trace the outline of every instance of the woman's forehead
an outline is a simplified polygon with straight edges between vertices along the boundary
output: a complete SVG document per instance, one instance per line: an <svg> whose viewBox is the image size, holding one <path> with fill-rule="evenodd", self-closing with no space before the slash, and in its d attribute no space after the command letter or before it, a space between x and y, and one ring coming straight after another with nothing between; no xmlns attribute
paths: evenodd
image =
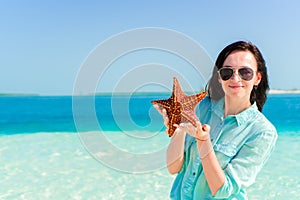
<svg viewBox="0 0 300 200"><path fill-rule="evenodd" d="M255 58L253 54L249 51L235 51L231 53L230 53L225 60L223 64L223 66L234 67L250 67L255 68L257 67L257 63Z"/></svg>

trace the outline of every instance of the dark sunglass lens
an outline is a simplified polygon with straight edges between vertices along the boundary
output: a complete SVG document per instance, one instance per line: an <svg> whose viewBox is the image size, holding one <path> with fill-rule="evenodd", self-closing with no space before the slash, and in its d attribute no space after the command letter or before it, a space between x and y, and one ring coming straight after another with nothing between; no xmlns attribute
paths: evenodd
<svg viewBox="0 0 300 200"><path fill-rule="evenodd" d="M221 79L225 81L230 79L233 74L233 70L230 68L221 68L219 72L220 74Z"/></svg>
<svg viewBox="0 0 300 200"><path fill-rule="evenodd" d="M253 70L250 68L242 68L238 70L240 76L243 80L250 81L253 77Z"/></svg>

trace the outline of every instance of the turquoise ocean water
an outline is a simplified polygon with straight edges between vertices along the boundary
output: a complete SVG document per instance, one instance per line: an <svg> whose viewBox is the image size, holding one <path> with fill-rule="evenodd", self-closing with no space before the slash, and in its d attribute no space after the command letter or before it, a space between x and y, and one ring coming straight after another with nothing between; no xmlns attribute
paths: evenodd
<svg viewBox="0 0 300 200"><path fill-rule="evenodd" d="M151 99L164 98L169 96L143 95L124 96L97 96L93 99L95 116L90 116L88 112L84 112L76 118L80 120L80 125L74 123L74 118L72 110L72 96L36 96L0 97L0 199L121 199L168 199L169 192L174 176L169 175L164 165L156 166L151 170L137 173L137 171L124 171L122 167L128 164L124 159L121 167L107 164L121 159L117 156L111 156L110 161L97 160L87 147L81 136L101 132L114 147L133 154L144 154L156 152L166 148L169 139L163 132L162 120L158 113L153 109L150 103ZM248 189L249 199L300 199L300 159L299 155L300 133L300 94L281 94L279 95L270 95L263 112L277 128L279 136L276 148L267 164L259 175L255 184ZM152 166L152 163L137 159L136 163ZM95 145L102 145L101 141L95 141ZM93 123L96 117L98 124Z"/></svg>

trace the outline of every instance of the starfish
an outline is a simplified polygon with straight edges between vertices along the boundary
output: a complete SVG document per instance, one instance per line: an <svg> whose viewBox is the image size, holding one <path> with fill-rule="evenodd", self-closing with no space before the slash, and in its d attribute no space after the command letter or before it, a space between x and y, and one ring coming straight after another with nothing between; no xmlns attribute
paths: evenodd
<svg viewBox="0 0 300 200"><path fill-rule="evenodd" d="M154 104L158 105L160 109L165 109L166 111L167 116L169 120L168 127L169 128L168 133L169 137L171 137L174 133L176 129L177 128L173 125L175 124L179 124L178 125L183 122L191 122L196 128L196 124L198 120L198 119L195 113L195 108L206 95L207 93L206 91L189 96L185 94L182 90L180 85L176 77L174 77L173 81L173 89L171 97L169 99L159 100L155 100L150 103Z"/></svg>

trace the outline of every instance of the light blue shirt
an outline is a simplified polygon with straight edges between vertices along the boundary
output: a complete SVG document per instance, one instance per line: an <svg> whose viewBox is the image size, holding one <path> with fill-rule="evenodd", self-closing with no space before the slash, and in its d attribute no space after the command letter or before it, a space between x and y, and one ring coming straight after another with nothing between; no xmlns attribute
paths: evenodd
<svg viewBox="0 0 300 200"><path fill-rule="evenodd" d="M193 199L247 199L245 188L253 184L257 175L269 157L274 147L277 137L277 133L274 127L258 109L255 102L251 107L236 115L223 118L224 114L224 99L215 102L206 97L199 105L200 115L200 120L202 124L209 124L211 128L210 134L214 150L217 158L226 176L225 182L222 186L213 197L210 190L203 171L196 142L194 138L187 134L185 142L184 162L181 170L177 175L170 194L171 199L182 199L186 200Z"/></svg>

